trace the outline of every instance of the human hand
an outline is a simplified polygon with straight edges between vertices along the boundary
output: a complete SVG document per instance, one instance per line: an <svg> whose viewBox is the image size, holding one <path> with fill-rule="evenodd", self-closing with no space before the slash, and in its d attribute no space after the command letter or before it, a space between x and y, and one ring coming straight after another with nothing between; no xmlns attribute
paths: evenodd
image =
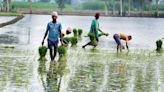
<svg viewBox="0 0 164 92"><path fill-rule="evenodd" d="M42 41L42 47L44 45L44 41Z"/></svg>

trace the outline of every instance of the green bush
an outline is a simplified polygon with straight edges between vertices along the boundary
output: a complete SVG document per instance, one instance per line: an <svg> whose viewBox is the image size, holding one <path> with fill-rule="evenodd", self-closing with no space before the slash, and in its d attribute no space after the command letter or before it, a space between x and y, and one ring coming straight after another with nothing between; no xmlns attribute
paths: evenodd
<svg viewBox="0 0 164 92"><path fill-rule="evenodd" d="M43 56L44 58L47 52L47 47L45 46L40 46L39 49L39 54L42 59Z"/></svg>
<svg viewBox="0 0 164 92"><path fill-rule="evenodd" d="M65 56L66 54L66 47L62 45L58 47L58 50L59 56Z"/></svg>
<svg viewBox="0 0 164 92"><path fill-rule="evenodd" d="M162 50L162 43L163 45L162 40L157 40L156 43L156 48L157 46L156 51L158 51Z"/></svg>
<svg viewBox="0 0 164 92"><path fill-rule="evenodd" d="M77 29L74 28L73 31L74 37L77 37L78 33L77 35Z"/></svg>
<svg viewBox="0 0 164 92"><path fill-rule="evenodd" d="M76 37L72 37L71 40L71 45L72 47L77 46L78 40Z"/></svg>
<svg viewBox="0 0 164 92"><path fill-rule="evenodd" d="M82 34L83 32L83 30L82 29L78 29L78 35L80 38Z"/></svg>
<svg viewBox="0 0 164 92"><path fill-rule="evenodd" d="M53 9L57 8L57 4L53 4L42 2L33 2L32 5L33 8L52 8ZM29 8L30 6L29 2L13 2L12 5L14 8Z"/></svg>
<svg viewBox="0 0 164 92"><path fill-rule="evenodd" d="M84 2L86 3L82 3L82 9L87 10L104 10L104 6L103 2Z"/></svg>
<svg viewBox="0 0 164 92"><path fill-rule="evenodd" d="M97 43L96 38L94 34L90 32L89 34L88 32L88 35L93 46L94 44L96 47Z"/></svg>

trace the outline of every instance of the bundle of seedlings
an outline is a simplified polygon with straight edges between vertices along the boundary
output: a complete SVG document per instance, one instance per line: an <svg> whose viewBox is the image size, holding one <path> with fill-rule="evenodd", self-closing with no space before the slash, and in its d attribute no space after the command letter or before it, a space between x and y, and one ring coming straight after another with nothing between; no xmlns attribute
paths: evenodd
<svg viewBox="0 0 164 92"><path fill-rule="evenodd" d="M64 37L64 43L67 47L68 45L71 41L71 38L69 37Z"/></svg>
<svg viewBox="0 0 164 92"><path fill-rule="evenodd" d="M58 52L60 57L65 56L67 52L67 51L65 46L62 45L58 47Z"/></svg>
<svg viewBox="0 0 164 92"><path fill-rule="evenodd" d="M40 46L39 49L39 53L40 57L39 60L41 60L45 59L45 58L47 51L48 48L45 46Z"/></svg>
<svg viewBox="0 0 164 92"><path fill-rule="evenodd" d="M71 37L71 47L76 47L78 42L78 39L75 37Z"/></svg>
<svg viewBox="0 0 164 92"><path fill-rule="evenodd" d="M92 45L97 46L97 43L96 38L94 34L90 32L89 34L88 32L88 37L89 37Z"/></svg>
<svg viewBox="0 0 164 92"><path fill-rule="evenodd" d="M75 27L73 30L74 37L77 37L78 33L77 29Z"/></svg>
<svg viewBox="0 0 164 92"><path fill-rule="evenodd" d="M82 29L78 29L78 35L80 38L82 34L83 32L83 30Z"/></svg>
<svg viewBox="0 0 164 92"><path fill-rule="evenodd" d="M161 51L162 49L162 45L163 43L161 39L160 39L156 41L156 48L157 46L156 51Z"/></svg>

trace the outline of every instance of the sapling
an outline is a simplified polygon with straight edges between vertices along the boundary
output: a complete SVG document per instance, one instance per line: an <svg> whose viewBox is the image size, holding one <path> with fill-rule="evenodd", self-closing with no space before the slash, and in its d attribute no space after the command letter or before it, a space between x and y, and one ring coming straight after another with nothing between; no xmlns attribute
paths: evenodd
<svg viewBox="0 0 164 92"><path fill-rule="evenodd" d="M47 53L47 49L49 49L45 46L41 46L40 45L39 50L40 59L45 57L46 53Z"/></svg>
<svg viewBox="0 0 164 92"><path fill-rule="evenodd" d="M94 34L92 33L88 33L88 35L93 46L94 44L96 47L97 43L96 38Z"/></svg>
<svg viewBox="0 0 164 92"><path fill-rule="evenodd" d="M78 42L78 39L75 37L71 37L71 45L72 47L76 47Z"/></svg>
<svg viewBox="0 0 164 92"><path fill-rule="evenodd" d="M74 28L73 31L74 37L77 37L78 34L77 29Z"/></svg>
<svg viewBox="0 0 164 92"><path fill-rule="evenodd" d="M160 39L156 41L156 48L157 46L156 51L161 51L162 49L162 45L163 43L161 39Z"/></svg>
<svg viewBox="0 0 164 92"><path fill-rule="evenodd" d="M60 57L63 56L65 56L67 51L66 52L66 47L62 45L58 47L58 52Z"/></svg>
<svg viewBox="0 0 164 92"><path fill-rule="evenodd" d="M80 38L82 34L83 32L83 30L82 29L78 29L78 35Z"/></svg>

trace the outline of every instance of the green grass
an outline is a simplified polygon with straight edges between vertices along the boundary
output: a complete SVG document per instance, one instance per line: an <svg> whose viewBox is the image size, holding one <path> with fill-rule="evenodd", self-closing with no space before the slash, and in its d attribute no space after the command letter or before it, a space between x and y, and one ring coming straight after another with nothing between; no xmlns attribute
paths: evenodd
<svg viewBox="0 0 164 92"><path fill-rule="evenodd" d="M12 12L0 12L0 15L3 16L3 15L6 16L4 15L16 16L22 15L22 13Z"/></svg>
<svg viewBox="0 0 164 92"><path fill-rule="evenodd" d="M32 2L32 7L35 8L54 8L54 9L58 7L57 4L45 3L41 2L37 2L37 4L35 1L33 4ZM16 8L29 8L30 6L31 5L27 2L13 2L13 7Z"/></svg>

